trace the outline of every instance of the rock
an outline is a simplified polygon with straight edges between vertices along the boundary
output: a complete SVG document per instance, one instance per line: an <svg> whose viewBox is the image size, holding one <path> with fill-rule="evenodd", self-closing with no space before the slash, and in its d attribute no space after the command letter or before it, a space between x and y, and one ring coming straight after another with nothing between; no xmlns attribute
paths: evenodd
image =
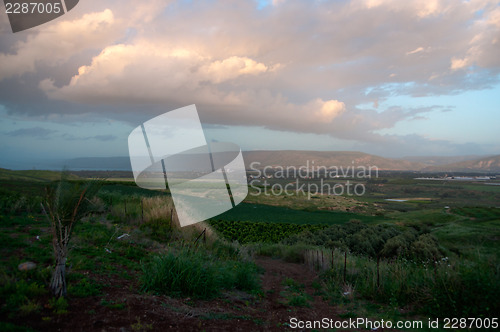
<svg viewBox="0 0 500 332"><path fill-rule="evenodd" d="M25 262L18 265L18 269L21 271L27 271L35 269L37 265L33 262L28 262L30 261L26 262Z"/></svg>

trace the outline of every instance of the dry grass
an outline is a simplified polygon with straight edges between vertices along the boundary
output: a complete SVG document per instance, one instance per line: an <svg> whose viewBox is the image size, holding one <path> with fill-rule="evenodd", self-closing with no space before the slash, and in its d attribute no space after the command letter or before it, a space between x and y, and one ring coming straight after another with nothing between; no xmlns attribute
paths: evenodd
<svg viewBox="0 0 500 332"><path fill-rule="evenodd" d="M181 227L178 220L173 202L171 197L157 197L143 198L144 220L146 222L167 222L171 225L173 229L177 229L184 239L188 240L198 237L205 229L205 235L207 243L212 243L217 240L217 236L215 232L207 222L200 222L189 226Z"/></svg>
<svg viewBox="0 0 500 332"><path fill-rule="evenodd" d="M164 221L168 221L172 220L172 214L176 215L175 214L175 209L171 197L165 196L156 196L156 197L143 198L144 220L145 222ZM174 222L176 219L174 216Z"/></svg>

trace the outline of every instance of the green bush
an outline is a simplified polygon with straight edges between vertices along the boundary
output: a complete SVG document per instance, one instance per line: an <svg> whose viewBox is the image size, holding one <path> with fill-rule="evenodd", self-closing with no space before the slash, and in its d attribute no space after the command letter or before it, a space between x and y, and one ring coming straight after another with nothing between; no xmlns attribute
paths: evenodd
<svg viewBox="0 0 500 332"><path fill-rule="evenodd" d="M36 282L28 282L24 280L17 281L9 280L5 278L0 286L0 311L7 313L9 317L24 316L39 311L41 308L36 300L48 293L45 287Z"/></svg>
<svg viewBox="0 0 500 332"><path fill-rule="evenodd" d="M262 222L240 221L212 220L208 222L219 234L229 241L237 241L242 244L259 242L270 243L277 243L295 234L298 234L307 230L318 230L327 227L326 225L312 224L273 223Z"/></svg>
<svg viewBox="0 0 500 332"><path fill-rule="evenodd" d="M437 239L433 235L429 234L424 234L419 236L417 240L411 244L411 256L417 260L422 261L435 259L442 256L442 255L439 249Z"/></svg>
<svg viewBox="0 0 500 332"><path fill-rule="evenodd" d="M304 263L304 255L306 251L306 250L311 249L311 246L305 244L300 243L290 246L286 246L284 247L282 256L285 261L293 263Z"/></svg>
<svg viewBox="0 0 500 332"><path fill-rule="evenodd" d="M395 258L400 257L413 258L419 260L426 260L432 258L438 258L442 257L437 241L434 237L429 234L422 234L417 238L418 234L416 230L412 228L405 228L390 224L369 225L363 224L358 221L352 220L351 222L340 225L334 225L324 229L306 230L299 234L293 235L282 241L285 244L296 244L301 243L313 246L324 247L331 249L338 249L374 258L380 255L387 258Z"/></svg>
<svg viewBox="0 0 500 332"><path fill-rule="evenodd" d="M239 246L232 243L229 243L225 241L218 240L213 243L211 247L211 251L214 255L220 259L238 259L240 255L240 248Z"/></svg>
<svg viewBox="0 0 500 332"><path fill-rule="evenodd" d="M429 261L424 264L404 259L392 261L381 260L379 266L380 280L377 286L377 261L366 257L347 255L346 284L352 285L356 293L365 298L383 303L400 306L413 305L416 311L436 317L491 317L496 312L500 312L500 285L499 278L500 266L484 262L476 263L465 261L451 261L447 258L443 258L437 261ZM341 300L342 288L344 284L343 275L343 261L338 254L333 268L325 272L323 276L329 289L330 296L336 301Z"/></svg>
<svg viewBox="0 0 500 332"><path fill-rule="evenodd" d="M68 304L67 300L63 297L58 297L60 298L53 298L49 300L49 306L53 311L54 313L59 315L68 313L67 308L68 308Z"/></svg>
<svg viewBox="0 0 500 332"><path fill-rule="evenodd" d="M231 260L220 260L203 249L193 250L183 248L177 253L168 253L162 256L155 256L142 266L143 275L141 279L142 290L176 296L188 296L200 298L213 298L220 294L221 290L238 289L248 291L258 290L259 286L256 265L250 262Z"/></svg>
<svg viewBox="0 0 500 332"><path fill-rule="evenodd" d="M40 204L42 201L41 197L33 195L24 195L20 193L0 188L0 214L18 214L24 212L32 212L40 210Z"/></svg>
<svg viewBox="0 0 500 332"><path fill-rule="evenodd" d="M262 244L255 245L253 248L256 255L257 255L276 258L281 257L283 257L283 252L286 247L286 246L282 244L278 244L260 243Z"/></svg>

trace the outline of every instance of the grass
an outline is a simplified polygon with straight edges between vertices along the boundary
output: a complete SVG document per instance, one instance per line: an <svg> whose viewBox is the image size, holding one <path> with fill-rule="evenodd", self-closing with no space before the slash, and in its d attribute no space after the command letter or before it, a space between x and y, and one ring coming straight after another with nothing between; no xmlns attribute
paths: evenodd
<svg viewBox="0 0 500 332"><path fill-rule="evenodd" d="M20 332L33 332L36 331L26 326L21 326L17 325L7 322L0 322L0 329L1 331Z"/></svg>
<svg viewBox="0 0 500 332"><path fill-rule="evenodd" d="M67 314L68 312L68 303L66 299L62 297L58 298L53 298L49 300L49 302L48 307L51 308L56 315L60 315Z"/></svg>
<svg viewBox="0 0 500 332"><path fill-rule="evenodd" d="M31 282L23 280L17 281L5 275L0 279L0 296L2 300L0 308L0 313L5 314L10 318L27 316L31 314L39 312L41 308L41 300L48 292L44 285L35 281Z"/></svg>
<svg viewBox="0 0 500 332"><path fill-rule="evenodd" d="M117 310L125 309L126 305L125 303L118 303L113 301L109 301L105 299L102 299L101 301L101 305L107 307L111 309L119 309Z"/></svg>
<svg viewBox="0 0 500 332"><path fill-rule="evenodd" d="M476 261L492 260L500 261L500 252L498 249L498 240L500 237L500 219L483 221L465 219L456 222L448 223L433 229L433 233L439 240L440 244L450 252L450 254L465 259Z"/></svg>
<svg viewBox="0 0 500 332"><path fill-rule="evenodd" d="M410 227L417 225L436 226L447 224L461 219L460 217L446 212L444 209L434 209L430 208L428 209L411 211L403 212L398 212L388 213L387 216L392 219L392 220Z"/></svg>
<svg viewBox="0 0 500 332"><path fill-rule="evenodd" d="M381 261L379 267L379 284L377 284L377 265L376 261L363 257L348 255L347 262L346 278L344 284L342 253L337 253L333 267L325 272L323 276L329 289L329 294L333 301L342 303L345 292L343 288L346 284L351 285L353 292L367 299L399 307L411 306L416 312L436 317L493 317L494 313L500 310L499 302L495 300L500 296L500 285L498 281L500 270L500 266L491 262L475 262L445 259L419 264L408 260L386 261Z"/></svg>
<svg viewBox="0 0 500 332"><path fill-rule="evenodd" d="M452 213L470 218L472 218L477 221L500 220L500 207L460 207L452 209Z"/></svg>
<svg viewBox="0 0 500 332"><path fill-rule="evenodd" d="M291 278L285 278L282 283L285 289L279 294L285 299L285 304L290 306L297 307L310 307L310 303L311 297L305 293L305 285L299 283Z"/></svg>
<svg viewBox="0 0 500 332"><path fill-rule="evenodd" d="M251 250L257 255L270 257L275 258L281 258L287 262L294 263L304 263L304 256L306 251L312 248L312 246L303 244L302 243L291 245L279 244L263 243L265 244L258 243L250 246Z"/></svg>
<svg viewBox="0 0 500 332"><path fill-rule="evenodd" d="M68 288L68 293L70 297L83 298L93 296L102 295L101 290L102 286L93 280L80 274L74 273L67 280L71 282Z"/></svg>
<svg viewBox="0 0 500 332"><path fill-rule="evenodd" d="M254 264L246 261L228 260L222 261L217 259L204 249L199 249L195 251L185 248L174 254L171 252L161 256L155 256L148 262L143 265L143 275L141 281L141 290L180 297L212 298L218 296L222 290L228 290L235 289L247 291L258 291L260 287L257 276L257 269Z"/></svg>
<svg viewBox="0 0 500 332"><path fill-rule="evenodd" d="M0 215L0 317L10 319L19 319L23 317L36 317L46 313L48 307L55 316L68 312L68 304L62 303L64 299L52 300L48 297L47 286L53 271L54 258L52 252L51 237L48 222L44 216L37 212L9 211ZM144 259L155 246L143 239L143 233L126 225L119 226L111 224L100 217L94 217L77 223L74 235L70 243L70 252L67 264L68 294L70 298L82 298L102 295L102 289L105 285L97 281L94 275L105 274L132 279L131 274L137 274L140 270L140 260ZM25 261L36 262L37 267L31 271L21 271L17 269L18 264ZM132 233L130 237L118 241L117 236L127 232ZM20 197L17 193L6 192L7 197L16 199ZM88 275L90 270L93 276Z"/></svg>

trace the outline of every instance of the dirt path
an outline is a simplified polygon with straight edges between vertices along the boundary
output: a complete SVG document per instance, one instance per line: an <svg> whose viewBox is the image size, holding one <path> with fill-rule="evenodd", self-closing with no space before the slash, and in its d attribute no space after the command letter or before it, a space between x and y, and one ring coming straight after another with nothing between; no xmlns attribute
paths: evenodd
<svg viewBox="0 0 500 332"><path fill-rule="evenodd" d="M262 283L263 289L267 296L265 301L268 311L266 321L270 323L265 327L269 330L277 330L282 331L288 328L282 324L290 322L290 318L294 317L300 320L320 320L325 317L335 319L336 315L334 307L330 305L318 294L316 289L314 289L313 284L317 276L304 265L300 264L288 263L282 261L269 258L257 258L256 263L265 269ZM308 307L299 307L288 305L286 303L287 286L283 284L286 279L292 279L298 284L303 285L303 292L309 296Z"/></svg>
<svg viewBox="0 0 500 332"><path fill-rule="evenodd" d="M335 308L322 299L313 287L316 277L315 273L309 271L305 265L291 263L269 258L257 258L255 262L266 271L261 275L263 291L261 296L252 296L239 292L230 292L221 297L210 301L194 300L188 298L176 299L165 296L157 296L146 294L139 294L130 291L137 281L121 280L106 280L111 286L103 289L104 296L70 300L69 313L55 320L44 322L34 328L41 331L117 331L121 332L134 331L284 331L291 330L288 324L292 316L302 320L319 320L325 317L337 319ZM298 294L307 294L306 306L295 306L288 303L293 295ZM293 280L294 284L299 285L299 291L294 293L284 282ZM113 307L112 303L123 303L121 307Z"/></svg>

